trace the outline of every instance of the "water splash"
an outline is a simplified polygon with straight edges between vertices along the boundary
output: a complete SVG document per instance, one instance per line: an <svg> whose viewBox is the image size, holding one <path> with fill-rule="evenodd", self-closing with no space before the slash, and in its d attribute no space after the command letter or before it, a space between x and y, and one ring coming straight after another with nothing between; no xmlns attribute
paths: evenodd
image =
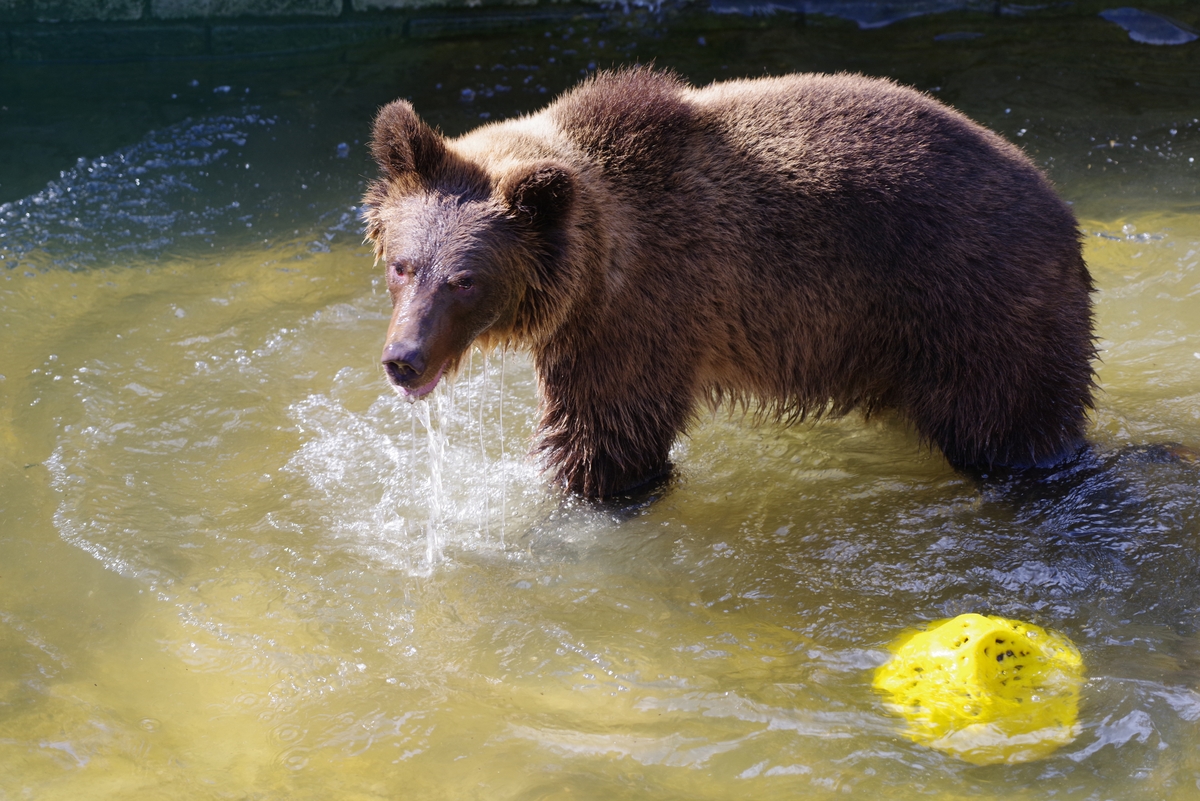
<svg viewBox="0 0 1200 801"><path fill-rule="evenodd" d="M78 270L200 255L204 259L242 247L269 249L279 245L303 250L291 258L330 252L335 240L360 241L359 208L349 200L360 193L358 175L324 169L319 162L287 163L292 173L284 181L270 175L290 147L275 140L295 135L295 127L249 107L243 114L191 119L151 132L134 144L96 158L81 158L38 193L0 205L0 266L33 273L53 269ZM297 194L308 201L300 213L280 213Z"/></svg>
<svg viewBox="0 0 1200 801"><path fill-rule="evenodd" d="M0 204L0 262L10 267L79 267L116 262L133 254L159 253L170 246L211 237L218 228L245 227L252 210L243 208L234 181L221 181L221 177L245 179L248 165L239 157L253 132L275 125L275 119L254 113L185 121L148 134L139 142L99 158L79 158L73 167L63 171L40 192L17 201Z"/></svg>
<svg viewBox="0 0 1200 801"><path fill-rule="evenodd" d="M290 415L309 438L289 460L286 470L307 480L332 510L333 536L349 538L382 559L413 573L426 574L447 558L448 549L506 552L513 525L528 527L544 515L543 507L556 502L556 496L541 490L543 481L523 453L509 454L510 417L532 420L533 396L513 393L506 358L495 368L486 354L480 354L482 369L475 368L476 354L469 355L463 374L439 387L425 399L410 404L390 394L382 396L365 412L356 413L335 399L345 390L335 385L330 395L315 394L291 406ZM508 499L515 492L525 499L519 517L512 517Z"/></svg>

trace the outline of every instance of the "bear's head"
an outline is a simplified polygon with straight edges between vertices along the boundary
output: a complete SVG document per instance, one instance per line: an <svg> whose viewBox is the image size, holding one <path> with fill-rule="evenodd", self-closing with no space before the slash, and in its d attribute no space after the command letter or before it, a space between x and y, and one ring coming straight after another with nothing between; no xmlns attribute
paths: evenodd
<svg viewBox="0 0 1200 801"><path fill-rule="evenodd" d="M367 238L374 243L376 259L384 264L394 309L381 358L390 383L408 400L430 393L444 374L453 373L472 342L489 347L530 336L543 321L555 293L556 278L566 249L565 233L577 192L577 175L566 165L554 160L511 158L488 162L448 140L419 119L408 102L396 101L383 108L375 120L371 149L384 176L369 187L363 201Z"/></svg>

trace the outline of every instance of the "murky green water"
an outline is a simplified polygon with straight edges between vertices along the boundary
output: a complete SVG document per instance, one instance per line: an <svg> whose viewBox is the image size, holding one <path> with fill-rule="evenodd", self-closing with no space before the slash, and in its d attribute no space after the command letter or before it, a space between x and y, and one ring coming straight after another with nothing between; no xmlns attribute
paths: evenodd
<svg viewBox="0 0 1200 801"><path fill-rule="evenodd" d="M1000 17L943 14L865 32L833 20L620 17L493 38L406 44L312 61L141 65L9 67L2 77L4 164L0 180L0 647L0 798L695 799L827 797L1200 798L1200 464L1142 456L1128 446L1174 442L1200 447L1200 49L1133 44L1119 28L1078 10ZM599 510L555 495L523 457L536 403L527 359L476 355L455 385L410 408L388 392L377 363L388 300L358 232L356 200L371 169L361 144L376 105L403 95L448 132L538 106L595 64L654 59L696 81L799 69L850 69L893 76L939 95L1028 148L1079 211L1097 283L1102 392L1091 432L1098 460L1050 482L980 486L952 472L893 419L835 421L785 430L717 416L676 447L677 481L652 505ZM904 628L969 610L1021 618L1064 632L1080 646L1087 671L1077 740L1049 759L1027 765L975 767L909 742L869 685L889 641Z"/></svg>

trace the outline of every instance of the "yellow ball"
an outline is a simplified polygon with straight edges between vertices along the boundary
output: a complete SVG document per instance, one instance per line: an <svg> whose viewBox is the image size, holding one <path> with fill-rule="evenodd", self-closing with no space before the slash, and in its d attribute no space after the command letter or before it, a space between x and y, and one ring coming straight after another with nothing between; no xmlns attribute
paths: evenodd
<svg viewBox="0 0 1200 801"><path fill-rule="evenodd" d="M906 735L916 742L952 754L974 764L1017 763L1041 758L1073 740L1078 732L1078 697L1083 678L1082 658L1074 645L1066 637L1027 623L976 614L968 614L932 624L926 631L908 634L889 646L894 656L875 672L874 687L890 697L890 707L907 720Z"/></svg>

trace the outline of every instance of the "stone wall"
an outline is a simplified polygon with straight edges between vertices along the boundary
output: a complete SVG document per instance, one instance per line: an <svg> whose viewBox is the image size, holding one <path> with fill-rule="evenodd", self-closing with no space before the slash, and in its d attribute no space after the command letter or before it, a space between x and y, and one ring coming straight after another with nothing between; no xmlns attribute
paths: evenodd
<svg viewBox="0 0 1200 801"><path fill-rule="evenodd" d="M43 23L203 20L238 18L330 18L358 12L387 11L412 11L432 7L439 8L497 6L501 7L547 5L546 0L413 0L0 0L0 24Z"/></svg>
<svg viewBox="0 0 1200 801"><path fill-rule="evenodd" d="M599 0L363 0L0 0L0 65L87 62L186 60L303 53L338 49L386 39L411 38L424 39L503 32L532 25L604 16Z"/></svg>

